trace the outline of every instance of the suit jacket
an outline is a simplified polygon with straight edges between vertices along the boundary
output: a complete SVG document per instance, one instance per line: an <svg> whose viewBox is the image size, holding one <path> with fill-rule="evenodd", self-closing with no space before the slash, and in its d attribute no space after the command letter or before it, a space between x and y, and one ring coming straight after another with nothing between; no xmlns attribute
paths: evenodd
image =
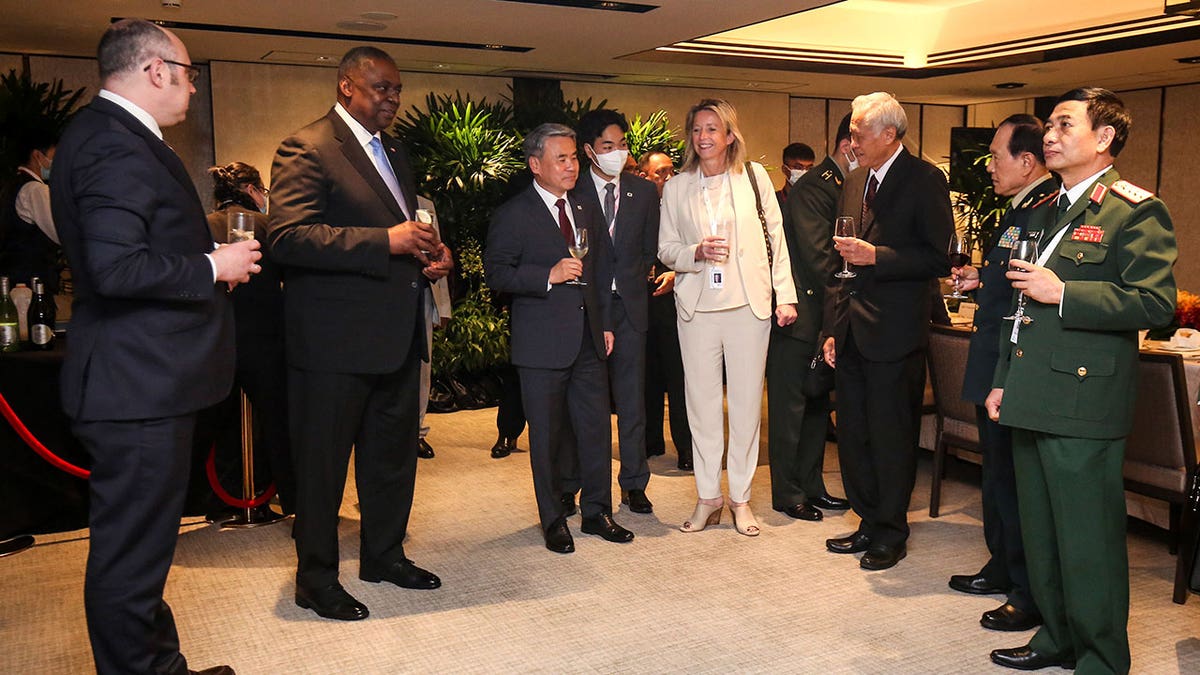
<svg viewBox="0 0 1200 675"><path fill-rule="evenodd" d="M832 158L827 157L823 162L807 172L789 190L783 213L783 228L789 250L792 276L797 294L797 321L787 327L771 326L774 333L810 343L815 346L821 331L826 286L831 282L841 260L833 248L833 228L844 178L840 168Z"/></svg>
<svg viewBox="0 0 1200 675"><path fill-rule="evenodd" d="M730 173L738 251L730 251L728 263L737 265L753 314L760 319L770 319L773 310L772 293L777 304L796 304L796 292L791 276L789 249L782 228L782 215L768 175L762 165L752 162L774 256L773 269L768 263L766 244L758 214L754 192L744 166ZM684 320L691 320L707 282L705 277L706 261L695 261L695 251L702 239L710 233L708 216L697 205L696 196L700 191L701 171L697 169L676 176L666 183L663 192L658 257L677 273L674 293L678 312Z"/></svg>
<svg viewBox="0 0 1200 675"><path fill-rule="evenodd" d="M511 294L511 361L515 366L560 369L569 367L577 358L585 330L589 331L599 359L606 359L603 331L613 331L610 315L612 274L611 267L611 243L600 212L588 203L568 193L568 206L573 212L575 227L589 230L589 252L584 258L583 287L557 283L547 289L551 267L570 255L557 222L532 184L499 208L492 217L484 259L486 284L497 291Z"/></svg>
<svg viewBox="0 0 1200 675"><path fill-rule="evenodd" d="M272 165L272 194L268 235L269 253L283 268L288 363L307 370L353 373L385 373L397 370L405 361L414 338L424 342L424 332L415 329L424 319L421 304L426 280L415 257L390 254L387 229L407 218L377 171L372 160L341 117L334 110L282 141ZM406 152L397 141L384 133L381 138L411 216L416 211L415 185Z"/></svg>
<svg viewBox="0 0 1200 675"><path fill-rule="evenodd" d="M1178 253L1172 223L1164 203L1148 193L1120 181L1118 173L1112 168L1096 182L1105 188L1089 188L1060 219L1053 201L1036 210L1027 226L1031 233L1040 232L1040 241L1047 245L1059 230L1067 230L1045 264L1065 283L1061 307L1027 301L1025 312L1034 322L1021 326L1016 345L1009 341L1012 322L1005 322L1001 335L1001 356L992 384L1004 390L1000 424L1076 438L1110 439L1125 437L1130 430L1137 387L1138 361L1137 331L1166 325L1173 319L1177 291L1172 269Z"/></svg>
<svg viewBox="0 0 1200 675"><path fill-rule="evenodd" d="M646 332L648 324L648 297L646 278L656 259L659 218L659 198L654 184L640 177L625 173L620 176L618 205L612 239L613 253L613 275L625 309L633 326L637 331ZM603 217L602 201L590 174L580 178L571 193L581 202L590 201L593 208Z"/></svg>
<svg viewBox="0 0 1200 675"><path fill-rule="evenodd" d="M876 265L854 267L857 277L843 280L835 279L827 291L823 332L835 338L835 345L840 349L852 327L855 344L866 359L874 361L897 361L926 345L931 308L931 280L949 274L948 245L954 226L945 177L939 169L902 149L878 188L872 207L863 219L862 206L869 171L865 166L849 174L839 201L838 214L852 216L858 224L858 237L876 246Z"/></svg>
<svg viewBox="0 0 1200 675"><path fill-rule="evenodd" d="M67 354L62 369L62 394L66 413L77 421L148 419L189 414L222 400L231 389L234 369L233 324L224 284L215 285L212 265L204 255L214 249L201 202L182 162L164 142L118 105L98 97L76 115L59 143L52 180L52 208L58 231L73 272L75 295Z"/></svg>
<svg viewBox="0 0 1200 675"><path fill-rule="evenodd" d="M246 345L248 340L266 337L279 340L283 334L283 296L279 266L265 250L260 262L261 272L252 276L249 282L236 285L230 296L234 309L236 342L239 346ZM261 242L265 241L269 221L265 214L234 204L207 214L207 221L214 241L227 244L228 234L228 212L250 212L254 219L255 238Z"/></svg>
<svg viewBox="0 0 1200 675"><path fill-rule="evenodd" d="M980 286L974 293L978 307L975 313L962 393L963 399L982 406L990 391L999 355L999 346L1002 317L1007 315L1013 294L1011 283L1005 276L1012 240L1022 235L1035 207L1058 193L1058 180L1049 176L1033 187L1019 204L1014 203L1005 214L985 250L983 267L979 268ZM1014 229L1015 233L1004 235Z"/></svg>

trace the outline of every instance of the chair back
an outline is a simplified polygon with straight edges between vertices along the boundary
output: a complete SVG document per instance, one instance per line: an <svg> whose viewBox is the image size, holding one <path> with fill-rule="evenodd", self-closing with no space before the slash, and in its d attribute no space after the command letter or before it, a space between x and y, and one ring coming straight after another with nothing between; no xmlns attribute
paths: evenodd
<svg viewBox="0 0 1200 675"><path fill-rule="evenodd" d="M1132 428L1127 440L1123 471L1127 490L1180 505L1183 501L1187 479L1197 462L1192 410L1195 402L1189 397L1183 358L1177 354L1142 352L1140 356L1138 386Z"/></svg>
<svg viewBox="0 0 1200 675"><path fill-rule="evenodd" d="M936 412L939 417L941 431L949 445L977 451L978 445L975 404L962 398L962 388L966 367L971 333L969 329L935 324L931 326L928 351L928 363Z"/></svg>

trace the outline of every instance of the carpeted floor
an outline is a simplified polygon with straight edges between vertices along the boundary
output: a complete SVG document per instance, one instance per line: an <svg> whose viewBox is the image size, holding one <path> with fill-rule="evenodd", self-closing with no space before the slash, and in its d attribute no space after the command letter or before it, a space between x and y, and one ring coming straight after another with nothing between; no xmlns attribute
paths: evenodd
<svg viewBox="0 0 1200 675"><path fill-rule="evenodd" d="M578 551L566 557L545 551L537 526L526 452L493 461L487 451L494 439L494 409L433 416L430 440L438 457L421 461L407 554L442 577L443 588L429 593L358 581L358 516L352 481L347 487L341 531L343 585L371 609L370 619L349 624L323 620L293 604L294 553L287 523L250 530L222 531L191 518L185 522L166 592L192 669L230 663L241 675L286 673L571 672L999 673L987 658L990 649L1022 645L1030 635L989 632L978 626L979 615L1003 602L1001 597L962 596L946 588L949 574L975 572L984 561L977 467L953 462L945 485L941 518L927 517L929 461L924 456L911 508L912 533L908 558L892 570L870 573L859 570L855 557L825 553L823 539L852 531L855 516L831 513L822 523L797 522L770 510L768 471L760 466L752 502L764 531L754 539L735 534L727 511L719 527L687 535L675 529L691 512L695 496L693 476L676 470L674 456L652 458L648 494L656 505L653 516L618 511L615 518L638 535L630 545L613 544L578 532L579 516L570 520ZM0 674L85 673L92 667L81 601L87 531L39 537L36 548L0 562ZM1167 553L1164 532L1134 523L1129 538L1132 591L1130 626L1134 673L1200 673L1200 597L1181 607L1170 602L1174 558ZM825 464L830 492L842 494L832 445Z"/></svg>

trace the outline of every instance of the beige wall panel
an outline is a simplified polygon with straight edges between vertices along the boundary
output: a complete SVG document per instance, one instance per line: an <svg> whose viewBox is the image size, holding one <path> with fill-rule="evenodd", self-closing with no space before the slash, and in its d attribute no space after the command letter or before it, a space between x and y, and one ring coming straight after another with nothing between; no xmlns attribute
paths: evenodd
<svg viewBox="0 0 1200 675"><path fill-rule="evenodd" d="M834 146L838 126L845 115L851 112L850 99L829 99L827 123L827 146L832 149Z"/></svg>
<svg viewBox="0 0 1200 675"><path fill-rule="evenodd" d="M964 116L964 108L959 106L926 105L922 107L923 117L922 152L924 159L939 166L948 165L950 150L950 129L963 126Z"/></svg>
<svg viewBox="0 0 1200 675"><path fill-rule="evenodd" d="M659 109L666 110L671 125L682 130L689 108L703 98L717 97L726 99L737 109L740 128L746 141L748 158L771 165L770 175L777 188L784 182L778 169L782 149L789 141L789 98L786 94L724 90L571 82L563 81L560 86L566 100L593 98L594 103L606 98L608 106L619 110L630 117L640 114L644 117Z"/></svg>
<svg viewBox="0 0 1200 675"><path fill-rule="evenodd" d="M22 56L17 54L0 54L0 73L6 74L13 69L20 75L23 69Z"/></svg>
<svg viewBox="0 0 1200 675"><path fill-rule="evenodd" d="M1162 88L1119 93L1132 117L1133 125L1130 136L1124 148L1114 164L1121 174L1122 178L1152 191L1157 191L1162 99Z"/></svg>
<svg viewBox="0 0 1200 675"><path fill-rule="evenodd" d="M915 155L920 155L922 143L921 120L922 116L920 104L912 103L901 103L907 118L907 130L903 142L908 151Z"/></svg>
<svg viewBox="0 0 1200 675"><path fill-rule="evenodd" d="M1178 150L1169 154L1163 164L1159 193L1170 210L1178 241L1179 257L1175 270L1178 287L1194 292L1200 292L1200 224L1200 193L1195 187L1200 177L1191 153L1178 151L1194 147L1196 138L1200 137L1200 120L1194 112L1200 108L1200 84L1167 88L1162 119L1163 128L1162 147Z"/></svg>
<svg viewBox="0 0 1200 675"><path fill-rule="evenodd" d="M827 124L826 113L826 100L811 98L791 98L789 104L790 130L789 142L800 142L805 143L812 147L816 156L816 162L819 163L828 152L826 137L826 128Z"/></svg>
<svg viewBox="0 0 1200 675"><path fill-rule="evenodd" d="M1016 100L967 105L967 126L974 127L995 127L1009 115L1022 113L1033 114L1034 104L1033 99L1020 99Z"/></svg>

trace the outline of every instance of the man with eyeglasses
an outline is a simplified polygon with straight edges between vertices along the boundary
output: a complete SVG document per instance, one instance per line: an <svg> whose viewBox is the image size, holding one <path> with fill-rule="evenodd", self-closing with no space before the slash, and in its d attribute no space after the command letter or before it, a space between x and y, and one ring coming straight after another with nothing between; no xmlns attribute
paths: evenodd
<svg viewBox="0 0 1200 675"><path fill-rule="evenodd" d="M429 359L423 299L428 282L447 276L453 261L431 224L416 222L417 199L413 173L403 147L384 131L390 127L399 108L400 74L391 56L376 48L359 46L346 53L338 67L337 103L328 114L283 140L274 159L271 184L275 196L267 239L273 259L285 268L285 320L292 443L297 483L295 539L298 554L295 603L331 620L358 620L368 617L368 610L339 584L337 523L350 452L353 445L362 522L359 578L369 582L385 581L408 589L436 589L441 583L437 576L411 563L403 546L413 497L417 460L420 363Z"/></svg>
<svg viewBox="0 0 1200 675"><path fill-rule="evenodd" d="M186 490L196 412L223 399L231 388L234 369L233 320L225 290L259 272L259 244L253 240L214 248L201 202L183 163L163 140L161 129L183 121L192 92L190 59L183 43L173 34L143 20L123 20L109 26L97 48L102 91L73 120L58 145L51 182L53 216L74 275L75 295L70 341L62 370L63 404L77 436L91 456L90 544L84 598L96 669L100 673L188 673L171 612L161 596L173 557ZM233 673L226 665L202 672Z"/></svg>

